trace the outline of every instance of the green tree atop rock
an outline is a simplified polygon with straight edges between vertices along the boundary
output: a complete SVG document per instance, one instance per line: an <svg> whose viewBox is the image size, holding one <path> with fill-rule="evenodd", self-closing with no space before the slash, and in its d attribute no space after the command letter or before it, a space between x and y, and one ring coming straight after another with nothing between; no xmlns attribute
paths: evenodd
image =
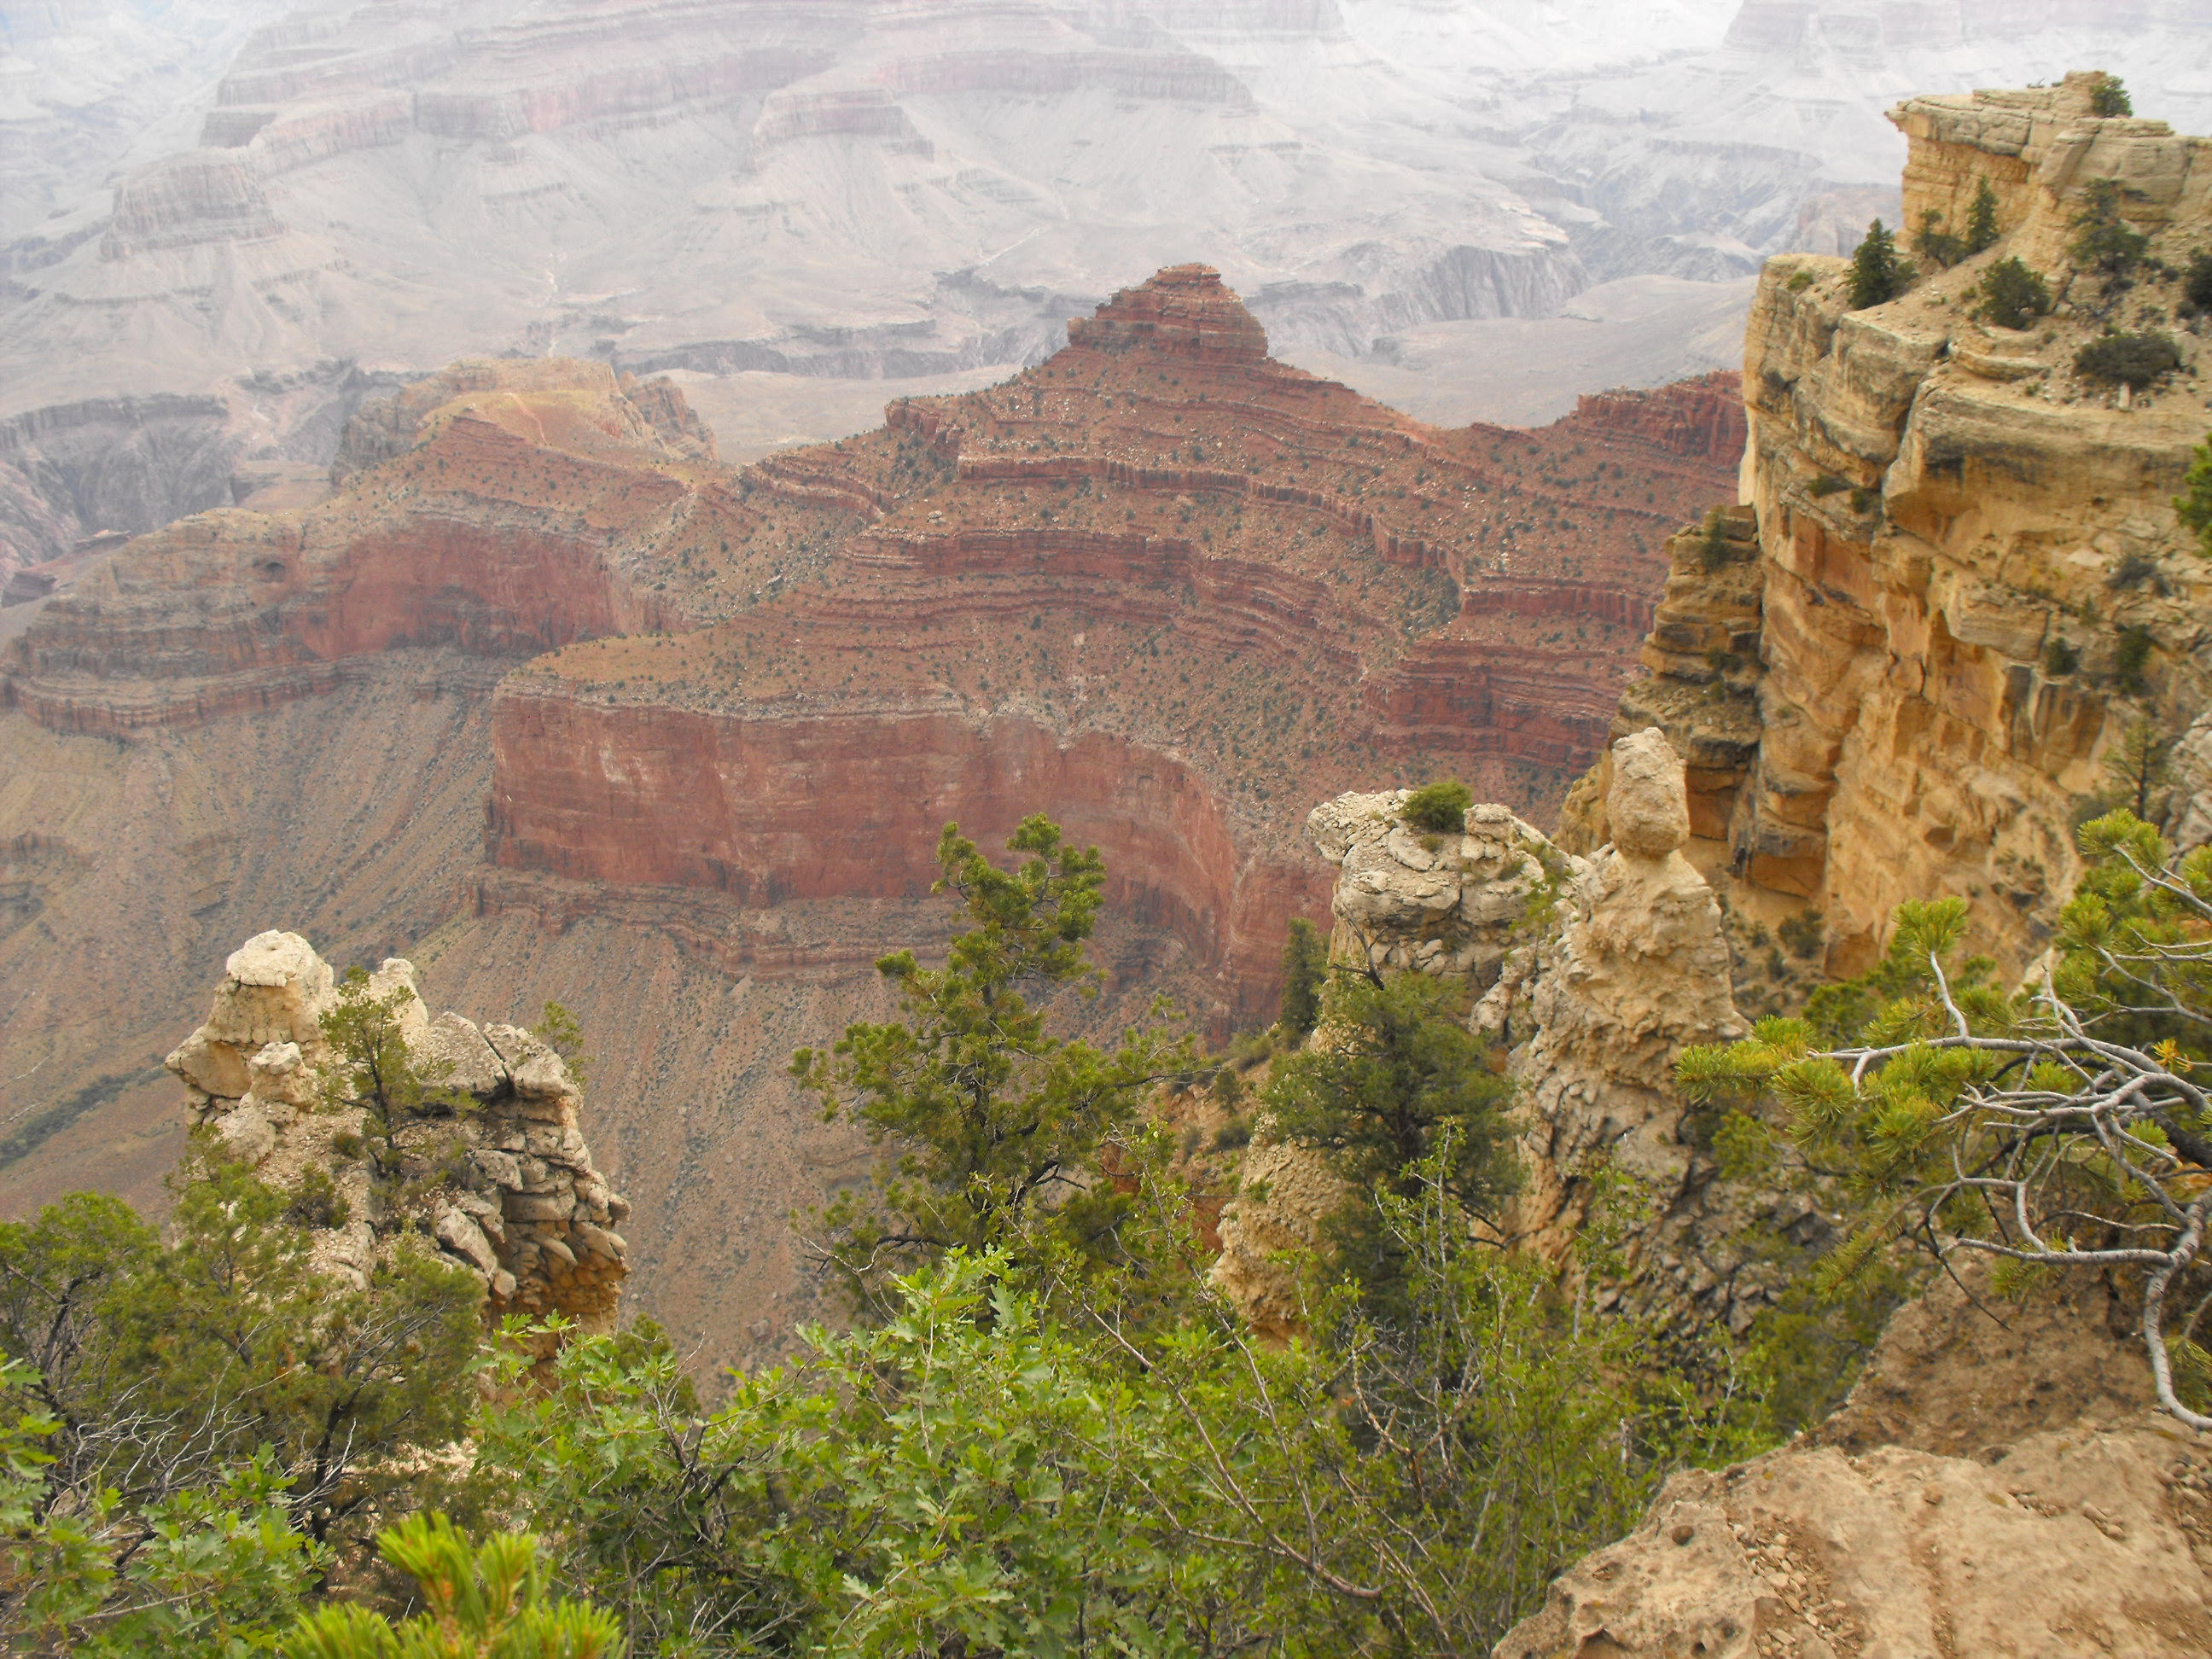
<svg viewBox="0 0 2212 1659"><path fill-rule="evenodd" d="M1871 222L1865 236L1854 253L1849 279L1850 307L1855 311L1883 304L1904 291L1907 282L1907 271L1897 252L1893 236L1878 217Z"/></svg>

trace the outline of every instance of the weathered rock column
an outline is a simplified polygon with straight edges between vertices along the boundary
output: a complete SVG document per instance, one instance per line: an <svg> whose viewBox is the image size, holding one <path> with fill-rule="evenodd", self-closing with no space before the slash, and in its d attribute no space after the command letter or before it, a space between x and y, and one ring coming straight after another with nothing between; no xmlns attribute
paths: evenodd
<svg viewBox="0 0 2212 1659"><path fill-rule="evenodd" d="M1741 1036L1746 1028L1735 1006L1720 908L1707 883L1681 854L1692 825L1682 762L1656 726L1623 738L1613 745L1604 816L1613 840L1587 861L1577 860L1556 922L1540 939L1516 951L1473 1016L1474 1025L1515 1042L1508 1072L1516 1084L1525 1184L1507 1218L1506 1232L1522 1246L1559 1260L1587 1219L1600 1159L1631 1178L1648 1212L1632 1236L1628 1284L1600 1291L1602 1305L1623 1297L1685 1326L1719 1322L1741 1328L1757 1310L1760 1288L1743 1235L1753 1200L1719 1182L1711 1160L1691 1144L1686 1103L1673 1086L1672 1068L1685 1047Z"/></svg>
<svg viewBox="0 0 2212 1659"><path fill-rule="evenodd" d="M209 1018L164 1062L187 1086L191 1112L266 1182L296 1190L312 1166L329 1174L343 1202L343 1219L313 1230L318 1265L359 1285L403 1233L416 1232L484 1282L488 1321L511 1312L569 1316L586 1330L611 1328L626 1263L627 1244L615 1230L629 1209L596 1167L579 1127L582 1093L560 1056L529 1032L505 1024L480 1027L451 1011L431 1020L419 994L411 963L389 958L368 979L370 995L397 997L396 1019L414 1064L427 1080L475 1103L474 1110L417 1130L457 1134L466 1152L459 1173L398 1212L379 1202L365 1161L346 1149L359 1143L363 1109L328 1104L333 1055L320 1024L341 994L331 969L301 935L273 931L256 936L231 956Z"/></svg>

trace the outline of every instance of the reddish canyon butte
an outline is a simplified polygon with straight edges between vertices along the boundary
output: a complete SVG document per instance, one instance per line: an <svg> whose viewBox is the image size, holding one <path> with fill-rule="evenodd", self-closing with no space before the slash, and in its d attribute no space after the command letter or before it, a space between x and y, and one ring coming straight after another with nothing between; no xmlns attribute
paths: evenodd
<svg viewBox="0 0 2212 1659"><path fill-rule="evenodd" d="M1048 362L984 392L893 404L874 432L731 469L673 387L564 360L466 362L362 411L341 446L336 495L305 510L203 514L131 544L45 605L7 650L0 832L9 848L5 1016L44 1076L0 1097L11 1111L64 1094L0 1178L20 1202L89 1182L141 1191L168 1157L144 1073L210 981L214 943L276 925L311 933L343 961L405 952L441 998L520 1015L549 995L577 1006L599 1048L592 1139L655 1227L631 1240L640 1305L684 1305L696 1328L766 1332L785 1322L790 1204L860 1173L857 1146L817 1126L781 1074L787 1053L876 1005L875 955L941 934L929 853L948 818L988 842L1040 810L1103 851L1114 881L1103 1021L1165 988L1216 1032L1271 1015L1274 957L1291 916L1326 914L1328 873L1298 840L1310 806L1346 788L1449 775L1539 811L1601 744L1664 570L1666 534L1730 494L1744 427L1733 375L1592 398L1550 428L1432 428L1268 357L1265 332L1211 269L1181 265L1113 297Z"/></svg>

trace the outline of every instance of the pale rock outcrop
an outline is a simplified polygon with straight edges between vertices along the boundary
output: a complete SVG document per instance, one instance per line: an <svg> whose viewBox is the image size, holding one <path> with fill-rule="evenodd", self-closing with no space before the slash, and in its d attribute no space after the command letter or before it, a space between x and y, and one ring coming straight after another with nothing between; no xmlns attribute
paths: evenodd
<svg viewBox="0 0 2212 1659"><path fill-rule="evenodd" d="M1607 758L1603 814L1613 840L1588 860L1564 853L1501 805L1474 805L1462 837L1420 836L1399 821L1406 792L1345 795L1314 811L1308 829L1319 851L1338 866L1333 957L1351 967L1466 975L1480 993L1469 1023L1510 1048L1524 1183L1500 1221L1506 1237L1561 1260L1587 1218L1597 1165L1607 1160L1636 1188L1625 1283L1596 1287L1601 1306L1626 1301L1684 1333L1719 1322L1742 1330L1763 1303L1767 1280L1756 1254L1772 1237L1802 1244L1825 1236L1827 1222L1800 1200L1749 1192L1720 1181L1672 1077L1683 1048L1741 1036L1719 907L1709 885L1683 855L1692 819L1681 760L1656 727L1622 737ZM1261 1125L1242 1177L1264 1196L1239 1198L1224 1209L1216 1281L1262 1329L1281 1323L1297 1288L1284 1254L1308 1248L1343 1194L1313 1153L1270 1142Z"/></svg>
<svg viewBox="0 0 2212 1659"><path fill-rule="evenodd" d="M2170 757L2175 787L2167 812L2166 828L2177 849L2186 852L2212 842L2212 710L2199 715L2175 744Z"/></svg>
<svg viewBox="0 0 2212 1659"><path fill-rule="evenodd" d="M436 1128L462 1138L465 1171L404 1215L385 1212L362 1160L344 1154L338 1140L361 1130L362 1110L323 1104L331 1053L319 1024L340 997L334 974L301 935L273 930L256 936L229 957L209 1018L165 1061L186 1085L192 1114L272 1185L295 1187L310 1164L328 1171L345 1204L346 1220L316 1231L315 1257L326 1272L362 1285L398 1233L418 1224L449 1257L472 1268L487 1286L487 1316L562 1313L588 1330L611 1326L626 1266L627 1246L617 1229L629 1208L598 1170L579 1129L581 1093L561 1057L530 1033L507 1024L477 1025L452 1011L430 1018L409 962L389 958L368 977L371 995L397 995L399 1031L425 1080L474 1101L476 1109Z"/></svg>
<svg viewBox="0 0 2212 1659"><path fill-rule="evenodd" d="M1308 837L1340 873L1333 896L1332 961L1351 968L1469 978L1480 988L1494 981L1506 959L1513 928L1560 860L1546 837L1502 805L1481 803L1468 809L1462 835L1425 833L1409 827L1400 817L1410 791L1342 794L1315 809L1308 817ZM1271 1139L1263 1122L1239 1170L1240 1194L1224 1208L1218 1224L1222 1246L1211 1276L1255 1328L1280 1337L1302 1321L1296 1258L1318 1243L1322 1221L1345 1199L1344 1188L1317 1152Z"/></svg>
<svg viewBox="0 0 2212 1659"><path fill-rule="evenodd" d="M1224 1208L1217 1224L1222 1246L1209 1276L1255 1331L1279 1340L1301 1328L1304 1320L1298 1260L1319 1246L1322 1221L1345 1201L1346 1188L1317 1153L1304 1146L1263 1138L1255 1139L1240 1165L1238 1196Z"/></svg>
<svg viewBox="0 0 2212 1659"><path fill-rule="evenodd" d="M2130 1345L2112 1335L2102 1285L2072 1283L1994 1318L1948 1277L1895 1316L1849 1401L1826 1425L1790 1446L1720 1472L1689 1471L1671 1479L1633 1534L1580 1562L1553 1584L1545 1606L1497 1644L1493 1659L1780 1659L2002 1654L2050 1659L2093 1653L2136 1658L2212 1651L2212 1446L2151 1409L2146 1369ZM1963 1277L1986 1304L1987 1272L1968 1264Z"/></svg>
<svg viewBox="0 0 2212 1659"><path fill-rule="evenodd" d="M1741 1331L1760 1306L1765 1285L1750 1243L1753 1231L1803 1231L1808 1218L1786 1201L1723 1183L1692 1132L1689 1107L1673 1085L1673 1066L1686 1046L1731 1040L1747 1030L1735 1006L1720 909L1709 884L1682 854L1692 822L1682 763L1661 731L1648 727L1613 744L1603 813L1613 840L1587 860L1577 859L1551 927L1514 953L1473 1015L1473 1025L1514 1043L1508 1071L1516 1085L1524 1181L1506 1220L1507 1235L1553 1259L1563 1256L1586 1218L1599 1161L1632 1178L1641 1210L1627 1249L1627 1282L1598 1290L1601 1306L1621 1297L1682 1330L1721 1322Z"/></svg>
<svg viewBox="0 0 2212 1659"><path fill-rule="evenodd" d="M1709 526L1688 528L1668 539L1669 575L1638 659L1647 673L1625 689L1610 733L1614 740L1653 726L1661 727L1683 760L1691 835L1711 840L1727 839L1744 783L1759 756L1761 726L1758 700L1762 591L1756 515L1747 507L1717 511ZM1558 842L1571 852L1586 854L1612 839L1604 809L1613 762L1609 749L1571 789L1562 807Z"/></svg>
<svg viewBox="0 0 2212 1659"><path fill-rule="evenodd" d="M1510 931L1547 875L1546 858L1557 859L1547 839L1503 805L1480 803L1468 810L1462 835L1428 835L1406 823L1400 815L1411 792L1344 794L1316 808L1308 817L1307 835L1322 855L1340 871L1332 899L1334 961L1379 969L1473 976L1483 987L1494 981L1505 957Z"/></svg>

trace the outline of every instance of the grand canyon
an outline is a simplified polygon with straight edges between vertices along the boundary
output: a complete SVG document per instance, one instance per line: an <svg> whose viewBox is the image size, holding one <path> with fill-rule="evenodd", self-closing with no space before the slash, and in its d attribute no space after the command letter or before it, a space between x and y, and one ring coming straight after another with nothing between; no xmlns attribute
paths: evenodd
<svg viewBox="0 0 2212 1659"><path fill-rule="evenodd" d="M299 505L313 489L353 408L469 354L586 357L643 377L674 374L733 459L868 428L889 395L976 389L1058 349L1066 320L1159 266L1199 260L1224 270L1285 358L1435 422L1551 421L1585 393L1735 368L1759 259L1786 250L1837 252L1878 212L1896 222L1903 143L1881 112L1928 86L2039 82L2094 61L2188 131L2212 127L2212 32L2191 6L2156 1L2027 7L1963 0L1903 10L1832 0L1675 0L1644 7L1438 3L1438 0L1113 0L1113 3L563 0L295 6L273 0L13 5L0 22L0 582L107 533L137 533L216 505Z"/></svg>
<svg viewBox="0 0 2212 1659"><path fill-rule="evenodd" d="M297 1252L314 1344L412 1274L456 1296L455 1468L555 1403L593 1432L611 1391L561 1366L665 1362L654 1420L692 1457L710 1396L802 1402L810 1455L900 1366L805 1397L839 1341L902 1343L930 1322L838 1297L822 1207L935 1176L927 1110L871 1137L815 1052L964 961L937 847L954 823L993 854L1035 813L1104 861L1092 979L1045 970L1041 1044L1156 1029L1190 1046L1068 1111L1025 1095L1010 1132L1046 1198L1003 1209L984 1158L942 1190L1041 1254L961 1256L939 1236L876 1242L988 1287L951 1316L979 1375L1042 1330L1056 1348L994 1410L1103 1331L1119 1413L1212 1343L1260 1392L1325 1358L1300 1425L1246 1434L1258 1466L1309 1430L1343 1481L1397 1455L1353 1410L1512 1409L1540 1363L1413 1359L1425 1295L1591 1361L1540 1410L1533 1444L1632 1400L1594 1457L1650 1480L1523 1559L1450 1532L1505 1462L1438 1481L1423 1460L1486 1440L1463 1414L1412 1455L1415 1549L1517 1575L1450 1651L1778 1659L1900 1652L2212 1652L2212 1481L2201 1036L2212 817L2212 21L2185 3L1318 0L88 0L0 17L0 1395L16 1387L25 1238L117 1194L143 1215L146 1261L258 1203ZM2111 848L2172 862L2150 952L2098 957L2136 901ZM1313 1567L1356 1504L1255 1558L1322 1583L1350 1626L1384 1598ZM598 1474L531 1522L574 1573ZM982 1063L963 1073L949 1145L1003 1106ZM570 1321L525 1332L496 1384L482 1340L509 1313ZM2118 959L2181 1000L2094 1006ZM1365 1164L1355 1128L1372 1095L1412 1102ZM1099 1215L1158 1235L1126 1259L1077 1236ZM1009 1040L989 991L960 1063ZM1223 1407L1175 1395L1163 1442ZM1395 1267L1339 1224L1382 1218Z"/></svg>
<svg viewBox="0 0 2212 1659"><path fill-rule="evenodd" d="M632 1300L715 1337L783 1335L796 1313L789 1212L867 1168L862 1144L822 1125L780 1072L791 1049L879 1005L874 957L942 936L944 906L928 896L936 831L953 819L988 843L1041 810L1109 860L1112 990L1085 1018L1105 1025L1167 990L1212 1038L1270 1019L1288 919L1327 919L1329 882L1300 833L1313 800L1355 785L1455 775L1540 816L1600 750L1650 614L1670 532L1731 496L1746 428L1733 375L1595 397L1549 428L1431 428L1269 357L1265 331L1211 268L1170 267L1071 323L1066 348L985 391L892 402L875 431L730 467L675 386L571 360L468 361L362 409L338 444L333 495L309 508L209 512L131 544L30 611L6 659L9 1000L17 1202L93 1178L151 1200L179 1143L158 1061L232 939L276 925L306 933L341 963L408 956L449 1000L520 1018L548 997L575 1007L596 1045L594 1146L632 1194Z"/></svg>

